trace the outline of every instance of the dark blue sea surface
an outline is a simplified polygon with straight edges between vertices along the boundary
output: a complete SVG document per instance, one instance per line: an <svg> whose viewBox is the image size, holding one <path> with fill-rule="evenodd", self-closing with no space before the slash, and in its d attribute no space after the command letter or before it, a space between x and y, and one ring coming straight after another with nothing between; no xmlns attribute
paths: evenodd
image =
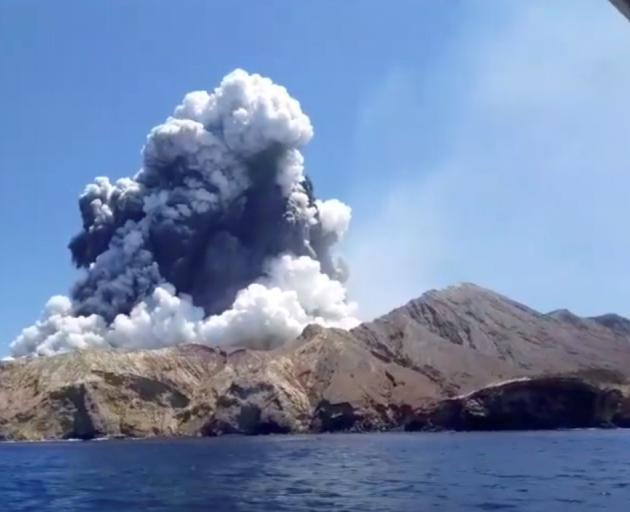
<svg viewBox="0 0 630 512"><path fill-rule="evenodd" d="M161 440L0 444L0 511L97 511L101 512L152 511L340 511L383 512L495 510L530 511L630 511L630 430L500 433L381 434L239 437L184 440Z"/></svg>

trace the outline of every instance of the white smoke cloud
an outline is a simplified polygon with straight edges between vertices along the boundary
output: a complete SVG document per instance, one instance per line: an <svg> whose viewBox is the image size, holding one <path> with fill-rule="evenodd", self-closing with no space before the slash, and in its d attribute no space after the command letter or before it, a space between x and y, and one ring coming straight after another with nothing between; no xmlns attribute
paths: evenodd
<svg viewBox="0 0 630 512"><path fill-rule="evenodd" d="M20 357L33 354L42 356L46 356L65 351L107 346L104 338L106 330L106 324L103 318L97 315L83 316L72 316L72 303L68 297L58 295L50 298L42 313L42 318L33 325L24 329L11 345L11 353L13 357Z"/></svg>
<svg viewBox="0 0 630 512"><path fill-rule="evenodd" d="M58 296L51 298L38 322L27 328L11 343L11 356L46 355L94 347L154 348L186 343L241 346L269 349L295 337L310 323L347 328L356 325L355 304L348 302L342 280L346 270L334 262L328 249L347 232L352 210L338 200L315 200L305 174L304 159L299 149L313 137L312 123L286 89L261 76L237 70L226 76L215 90L190 92L165 122L149 131L143 153L143 166L134 177L112 181L102 176L86 187L79 201L84 229L69 244L76 264L86 269L68 297Z"/></svg>
<svg viewBox="0 0 630 512"><path fill-rule="evenodd" d="M347 302L345 289L341 283L322 273L319 262L306 256L298 257L284 255L269 262L266 276L239 292L231 308L220 314L205 318L203 309L193 305L190 297L183 294L178 296L173 286L165 283L155 288L150 297L136 305L128 315L118 314L109 327L99 315L73 316L71 299L64 296L53 296L47 304L40 321L24 330L11 345L12 355L18 357L29 355L46 356L65 351L98 347L139 348L157 348L187 343L197 343L209 345L248 346L252 348L269 349L298 336L307 325L312 323L348 329L358 324L355 314L356 304Z"/></svg>
<svg viewBox="0 0 630 512"><path fill-rule="evenodd" d="M218 341L232 345L246 345L258 348L270 348L297 336L309 323L316 323L332 327L351 328L359 323L354 316L356 304L346 302L346 293L341 283L331 279L321 271L319 262L305 256L297 258L285 255L269 262L266 277L240 291L232 307L220 315L210 317L200 325L200 338L204 343L212 344Z"/></svg>
<svg viewBox="0 0 630 512"><path fill-rule="evenodd" d="M323 200L317 200L316 202L321 224L325 232L333 233L338 240L342 239L349 227L351 216L351 207L336 199Z"/></svg>
<svg viewBox="0 0 630 512"><path fill-rule="evenodd" d="M133 348L155 348L186 343L200 342L198 335L198 327L204 316L203 309L194 306L189 297L185 296L178 297L173 286L168 284L164 284L156 287L151 296L144 301L136 305L128 315L119 314L111 325L111 329L106 335L106 339L109 344L116 347Z"/></svg>
<svg viewBox="0 0 630 512"><path fill-rule="evenodd" d="M175 109L174 117L193 120L207 127L219 127L227 146L233 151L251 155L266 148L272 143L293 147L303 146L313 137L313 130L310 120L301 110L299 102L292 98L284 87L275 84L269 79L256 74L251 75L241 69L237 69L225 77L212 95L204 91L196 91L186 95L182 104Z"/></svg>

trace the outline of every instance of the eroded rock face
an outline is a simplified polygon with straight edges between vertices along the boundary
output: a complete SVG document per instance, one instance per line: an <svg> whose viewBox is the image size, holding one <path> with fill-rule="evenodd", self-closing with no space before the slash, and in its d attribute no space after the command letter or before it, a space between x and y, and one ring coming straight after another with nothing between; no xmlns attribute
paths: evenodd
<svg viewBox="0 0 630 512"><path fill-rule="evenodd" d="M226 355L220 351L198 346L190 346L164 350L133 352L101 351L88 351L52 357L3 363L0 369L0 436L7 439L29 440L69 438L87 439L104 436L123 436L138 437L178 434L180 426L177 413L186 409L197 390L203 387L205 381L223 368Z"/></svg>
<svg viewBox="0 0 630 512"><path fill-rule="evenodd" d="M405 426L406 430L434 430L438 429L461 430L529 430L563 428L614 427L617 416L621 409L622 395L618 390L602 389L576 378L554 377L538 377L521 379L491 386L465 396L448 399L416 411Z"/></svg>
<svg viewBox="0 0 630 512"><path fill-rule="evenodd" d="M349 331L309 326L297 340L271 352L240 350L230 353L218 349L192 345L149 351L88 351L43 358L0 363L0 439L26 439L91 438L105 436L186 436L238 434L444 428L457 429L550 428L570 426L630 426L630 322L615 315L584 319L565 311L543 314L475 285L464 285L440 291L432 291L376 320Z"/></svg>

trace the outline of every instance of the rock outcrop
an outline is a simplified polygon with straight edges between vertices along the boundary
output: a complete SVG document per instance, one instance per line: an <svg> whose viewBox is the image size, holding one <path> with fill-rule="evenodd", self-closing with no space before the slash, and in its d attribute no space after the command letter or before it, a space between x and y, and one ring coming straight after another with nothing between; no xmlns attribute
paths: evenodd
<svg viewBox="0 0 630 512"><path fill-rule="evenodd" d="M309 326L298 339L274 351L227 351L192 344L151 351L90 350L46 358L25 359L0 363L0 438L17 440L110 437L182 436L340 431L366 431L396 429L493 429L630 425L630 321L615 315L583 319L565 310L542 314L495 293L467 283L441 291L432 291L384 316L349 331Z"/></svg>
<svg viewBox="0 0 630 512"><path fill-rule="evenodd" d="M470 394L441 401L416 411L405 425L406 431L446 429L471 431L478 430L506 430L572 428L615 427L620 412L623 395L618 389L602 389L577 378L557 377L540 377L536 378L525 378L492 385Z"/></svg>

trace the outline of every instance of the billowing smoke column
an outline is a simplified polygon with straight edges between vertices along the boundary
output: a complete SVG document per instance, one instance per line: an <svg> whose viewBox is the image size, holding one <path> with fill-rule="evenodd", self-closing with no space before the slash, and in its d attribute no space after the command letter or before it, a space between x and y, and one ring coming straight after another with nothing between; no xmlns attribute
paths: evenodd
<svg viewBox="0 0 630 512"><path fill-rule="evenodd" d="M213 92L199 91L189 93L166 122L150 130L143 152L143 166L133 178L124 178L113 183L105 176L88 185L78 201L84 228L70 243L73 260L86 271L67 297L57 296L50 299L39 322L23 331L11 345L12 356L43 355L98 346L133 347L158 347L189 342L271 348L297 335L310 322L347 328L355 324L353 304L347 302L344 286L345 267L331 257L330 249L344 234L350 222L350 208L337 200L315 200L312 185L304 173L304 161L299 149L314 135L310 120L282 87L261 76L237 70L227 75Z"/></svg>

